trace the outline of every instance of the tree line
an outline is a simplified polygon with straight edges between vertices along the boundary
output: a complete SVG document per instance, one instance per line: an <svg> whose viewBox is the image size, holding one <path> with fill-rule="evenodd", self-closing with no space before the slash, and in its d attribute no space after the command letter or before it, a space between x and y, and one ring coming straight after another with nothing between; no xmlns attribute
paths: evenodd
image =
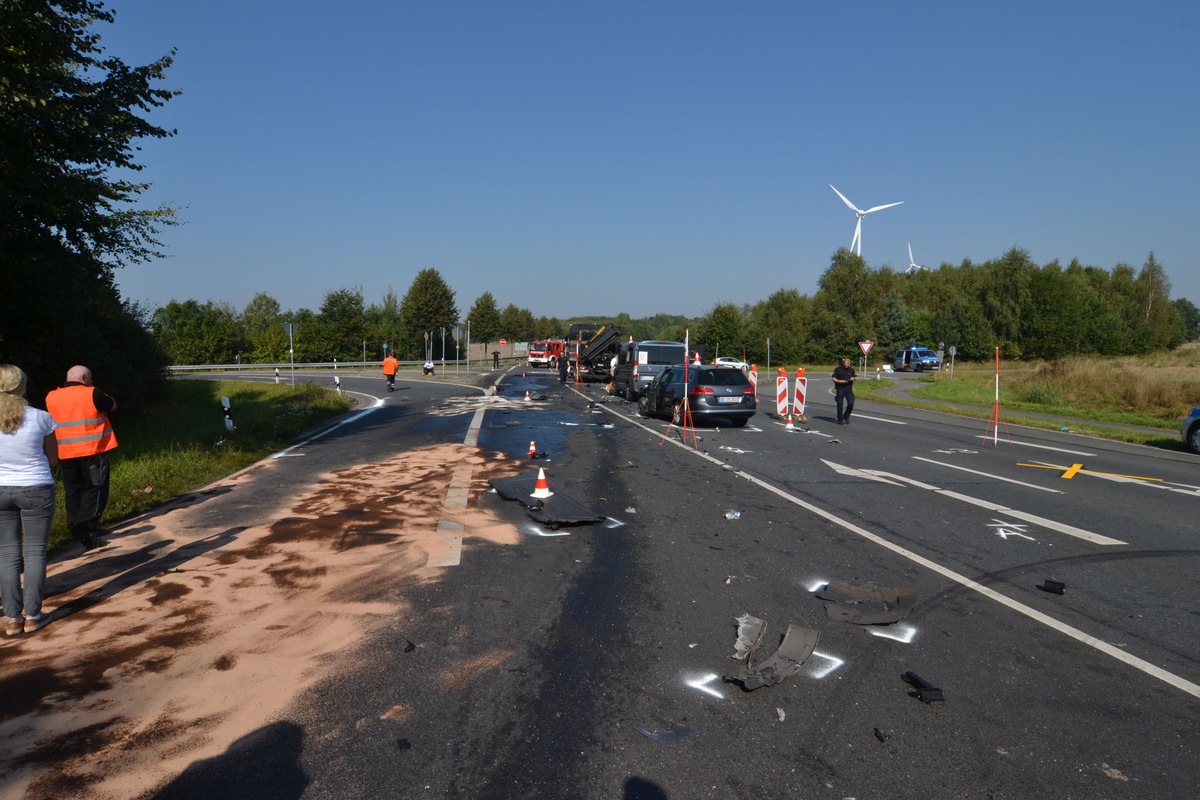
<svg viewBox="0 0 1200 800"><path fill-rule="evenodd" d="M329 291L318 311L281 312L278 301L261 292L240 312L225 304L174 301L152 313L150 328L158 344L176 364L277 363L289 360L284 322L298 325L295 359L302 362L356 361L382 358L385 344L403 360L462 356L469 321L471 342L521 341L565 337L572 322L611 323L633 339L689 340L709 356L736 355L765 364L769 352L772 364L826 363L839 356L858 353L858 341L871 340L881 353L912 344L955 345L960 358L984 360L998 347L1008 359L1053 359L1077 354L1129 355L1173 348L1200 335L1200 311L1187 299L1170 300L1170 281L1152 253L1139 271L1122 264L1109 271L1077 263L1034 265L1026 252L1015 247L999 259L910 273L868 267L860 257L843 248L836 253L811 297L786 288L749 307L718 302L707 314L693 318L662 313L637 320L622 312L615 317L535 318L531 311L511 304L500 310L491 292L484 291L461 319L453 291L435 268L420 270L402 300L390 288L380 302L366 305L360 289Z"/></svg>

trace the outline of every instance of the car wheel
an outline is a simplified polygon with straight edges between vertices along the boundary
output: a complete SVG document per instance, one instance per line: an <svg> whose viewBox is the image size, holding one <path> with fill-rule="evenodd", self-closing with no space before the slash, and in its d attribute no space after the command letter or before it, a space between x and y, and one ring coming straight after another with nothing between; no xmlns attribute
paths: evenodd
<svg viewBox="0 0 1200 800"><path fill-rule="evenodd" d="M627 385L625 394L626 398L629 402L633 402L637 400L638 396L633 383Z"/></svg>
<svg viewBox="0 0 1200 800"><path fill-rule="evenodd" d="M651 415L649 407L649 397L644 393L638 401L638 410L640 415L644 417L649 418Z"/></svg>
<svg viewBox="0 0 1200 800"><path fill-rule="evenodd" d="M1188 447L1192 453L1200 455L1200 424L1196 424L1190 429L1187 440Z"/></svg>
<svg viewBox="0 0 1200 800"><path fill-rule="evenodd" d="M919 373L923 372L924 368L922 364L917 364L914 368L915 371Z"/></svg>

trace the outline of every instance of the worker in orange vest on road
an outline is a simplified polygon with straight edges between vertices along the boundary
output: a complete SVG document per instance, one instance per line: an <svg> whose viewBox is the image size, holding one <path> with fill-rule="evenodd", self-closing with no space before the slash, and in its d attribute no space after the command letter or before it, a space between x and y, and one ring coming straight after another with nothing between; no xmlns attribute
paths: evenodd
<svg viewBox="0 0 1200 800"><path fill-rule="evenodd" d="M114 399L93 385L91 369L77 364L68 371L66 384L48 394L45 407L59 425L56 430L63 483L67 526L73 537L83 545L85 551L104 545L107 531L101 527L100 521L109 497L110 471L109 451L117 447L117 440L107 415L118 407Z"/></svg>
<svg viewBox="0 0 1200 800"><path fill-rule="evenodd" d="M388 391L394 391L395 376L399 366L399 362L392 354L388 354L383 360L382 365L382 369L387 385Z"/></svg>

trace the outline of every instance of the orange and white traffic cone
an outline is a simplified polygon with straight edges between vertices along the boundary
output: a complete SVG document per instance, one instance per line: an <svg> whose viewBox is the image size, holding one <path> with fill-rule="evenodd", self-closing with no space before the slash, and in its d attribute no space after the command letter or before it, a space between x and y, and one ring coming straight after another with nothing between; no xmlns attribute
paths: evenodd
<svg viewBox="0 0 1200 800"><path fill-rule="evenodd" d="M529 402L532 400L531 396L529 391L527 390L524 397L524 401Z"/></svg>
<svg viewBox="0 0 1200 800"><path fill-rule="evenodd" d="M536 448L535 441L531 441L529 448L528 454L528 458L534 458L536 454Z"/></svg>
<svg viewBox="0 0 1200 800"><path fill-rule="evenodd" d="M785 430L794 431L795 429L792 416L789 414L786 421Z"/></svg>
<svg viewBox="0 0 1200 800"><path fill-rule="evenodd" d="M554 493L549 490L544 468L539 468L539 472L534 491L530 496L534 498L542 499L551 497Z"/></svg>

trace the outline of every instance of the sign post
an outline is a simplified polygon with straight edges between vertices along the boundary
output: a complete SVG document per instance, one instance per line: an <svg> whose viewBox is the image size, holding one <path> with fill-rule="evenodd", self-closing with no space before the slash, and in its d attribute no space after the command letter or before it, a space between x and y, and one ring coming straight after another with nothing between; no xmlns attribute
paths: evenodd
<svg viewBox="0 0 1200 800"><path fill-rule="evenodd" d="M866 372L867 366L867 357L875 342L868 340L864 341L859 341L858 344L863 353L863 371Z"/></svg>

